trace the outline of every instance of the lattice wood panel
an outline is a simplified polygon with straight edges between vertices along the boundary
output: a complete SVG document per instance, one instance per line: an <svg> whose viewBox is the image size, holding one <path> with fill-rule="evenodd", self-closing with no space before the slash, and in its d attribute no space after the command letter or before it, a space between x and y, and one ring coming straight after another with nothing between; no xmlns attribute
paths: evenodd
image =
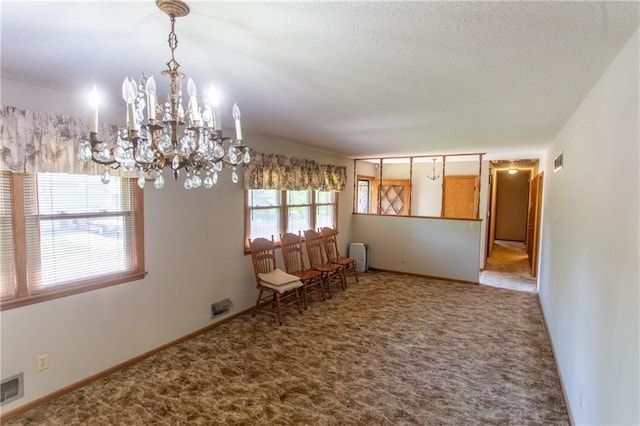
<svg viewBox="0 0 640 426"><path fill-rule="evenodd" d="M386 185L380 185L381 193L381 214L399 215L402 214L404 209L405 187L402 185Z"/></svg>

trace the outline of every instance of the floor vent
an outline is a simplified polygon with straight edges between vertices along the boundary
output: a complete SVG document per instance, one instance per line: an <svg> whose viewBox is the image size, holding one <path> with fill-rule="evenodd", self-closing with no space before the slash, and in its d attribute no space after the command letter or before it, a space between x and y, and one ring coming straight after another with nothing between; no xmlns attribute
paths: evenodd
<svg viewBox="0 0 640 426"><path fill-rule="evenodd" d="M213 318L226 313L229 312L232 305L231 299L227 298L227 299L222 300L212 304L211 307L211 318Z"/></svg>
<svg viewBox="0 0 640 426"><path fill-rule="evenodd" d="M23 372L16 375L3 380L0 384L0 403L3 405L12 401L20 398L24 396L23 377Z"/></svg>

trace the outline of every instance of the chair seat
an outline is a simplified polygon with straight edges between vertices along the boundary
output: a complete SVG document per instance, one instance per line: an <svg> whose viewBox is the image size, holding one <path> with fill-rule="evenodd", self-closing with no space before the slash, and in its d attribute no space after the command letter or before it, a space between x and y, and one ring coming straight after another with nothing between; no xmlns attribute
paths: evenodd
<svg viewBox="0 0 640 426"><path fill-rule="evenodd" d="M262 286L276 291L281 294L285 293L287 291L297 288L302 287L303 283L300 281L295 281L288 283L279 285L275 284L268 283L264 281L261 281L260 284Z"/></svg>
<svg viewBox="0 0 640 426"><path fill-rule="evenodd" d="M346 257L342 257L331 261L340 265L348 265L356 261L355 259Z"/></svg>
<svg viewBox="0 0 640 426"><path fill-rule="evenodd" d="M287 273L277 268L267 273L259 273L258 276L262 282L264 282L275 285L282 285L299 280L297 276Z"/></svg>
<svg viewBox="0 0 640 426"><path fill-rule="evenodd" d="M317 270L310 269L308 270L293 272L292 274L297 276L300 280L309 280L320 277L321 276L321 272Z"/></svg>
<svg viewBox="0 0 640 426"><path fill-rule="evenodd" d="M336 270L342 267L338 264L330 263L326 263L328 264L323 264L314 266L313 269L314 269L321 272L331 272Z"/></svg>

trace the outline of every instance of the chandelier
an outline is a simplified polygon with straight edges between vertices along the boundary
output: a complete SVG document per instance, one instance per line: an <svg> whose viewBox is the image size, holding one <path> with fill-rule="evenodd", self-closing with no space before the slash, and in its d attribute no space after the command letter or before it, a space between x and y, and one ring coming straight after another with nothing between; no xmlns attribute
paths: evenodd
<svg viewBox="0 0 640 426"><path fill-rule="evenodd" d="M162 74L169 78L169 90L166 101L162 106L157 102L155 81L152 76L147 79L143 74L138 83L127 76L122 85L122 95L127 107L127 125L119 130L117 140L103 143L98 137L98 117L99 97L95 86L90 96L90 126L89 139L81 142L78 157L80 161L92 161L106 167L101 181L106 184L110 179L109 170L121 168L128 172L137 171L139 187L143 188L147 177L154 179L154 188L161 189L164 185L163 169L169 169L176 180L182 168L186 173L184 188L189 189L201 187L210 188L217 184L218 174L224 168L232 168L231 179L236 184L238 180L236 168L251 161L249 148L243 144L239 107L234 103L232 113L235 122L236 140L223 136L219 108L219 97L211 82L208 95L199 97L195 83L189 78L187 84L188 103L187 108L183 108L181 80L186 76L177 69L181 66L174 57L178 41L174 30L175 18L189 15L190 9L182 0L156 0L156 4L160 10L169 16L171 25L168 42L171 53L171 58ZM145 107L148 113L146 123L144 117Z"/></svg>
<svg viewBox="0 0 640 426"><path fill-rule="evenodd" d="M440 175L436 173L435 167L436 159L437 158L433 158L432 161L433 161L432 166L432 170L430 174L428 172L427 175L427 179L434 181L438 179L439 179Z"/></svg>

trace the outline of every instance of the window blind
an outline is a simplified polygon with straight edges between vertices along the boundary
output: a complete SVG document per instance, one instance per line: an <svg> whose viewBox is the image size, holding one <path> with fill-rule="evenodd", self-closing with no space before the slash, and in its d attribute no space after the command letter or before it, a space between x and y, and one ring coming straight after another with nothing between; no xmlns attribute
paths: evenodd
<svg viewBox="0 0 640 426"><path fill-rule="evenodd" d="M1 172L0 175L0 285L0 296L2 299L13 298L15 294L16 282L14 249L13 242L12 207L11 200L11 184L9 172Z"/></svg>
<svg viewBox="0 0 640 426"><path fill-rule="evenodd" d="M25 175L24 186L27 258L27 285L30 295L57 288L62 285L81 283L101 276L131 272L136 269L135 254L135 225L133 180L113 176L108 186L102 183L99 176L40 173L36 175Z"/></svg>

